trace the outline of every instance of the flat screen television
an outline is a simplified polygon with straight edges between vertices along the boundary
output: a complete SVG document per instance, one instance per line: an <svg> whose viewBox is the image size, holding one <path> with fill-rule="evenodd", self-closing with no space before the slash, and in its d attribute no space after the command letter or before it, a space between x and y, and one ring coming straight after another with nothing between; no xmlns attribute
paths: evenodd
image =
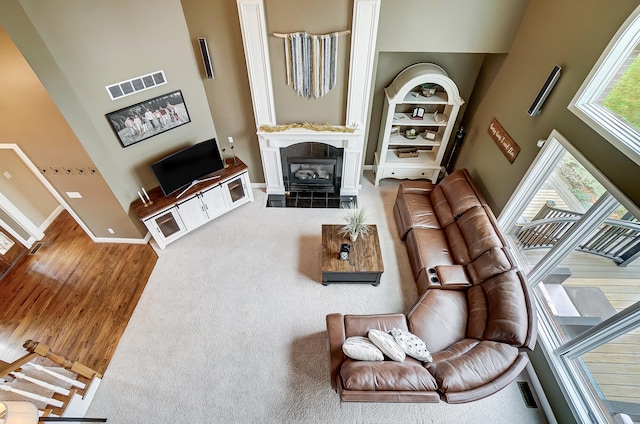
<svg viewBox="0 0 640 424"><path fill-rule="evenodd" d="M154 174L165 196L172 194L182 188L186 188L209 174L215 172L224 168L224 162L220 155L216 140L213 138L190 146L172 154L162 159L151 165Z"/></svg>

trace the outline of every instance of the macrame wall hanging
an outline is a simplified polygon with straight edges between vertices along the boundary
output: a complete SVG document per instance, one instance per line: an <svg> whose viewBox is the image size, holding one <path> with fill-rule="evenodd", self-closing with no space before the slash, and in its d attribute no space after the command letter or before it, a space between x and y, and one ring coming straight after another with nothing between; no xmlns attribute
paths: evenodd
<svg viewBox="0 0 640 424"><path fill-rule="evenodd" d="M339 36L349 34L349 30L321 35L315 35L304 32L299 32L286 34L274 33L273 35L284 39L286 76L288 85L292 85L294 90L301 96L309 98L318 98L323 96L335 87L337 78L336 68L337 64L338 40Z"/></svg>

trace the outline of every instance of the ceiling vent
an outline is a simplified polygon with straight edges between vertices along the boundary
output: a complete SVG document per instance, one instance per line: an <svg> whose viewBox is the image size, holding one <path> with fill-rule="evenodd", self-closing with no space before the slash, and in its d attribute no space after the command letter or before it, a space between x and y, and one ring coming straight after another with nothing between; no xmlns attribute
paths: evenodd
<svg viewBox="0 0 640 424"><path fill-rule="evenodd" d="M105 87L111 99L111 100L115 100L142 91L150 89L157 86L166 84L167 82L165 76L164 71L160 70L152 73L137 77L114 84Z"/></svg>

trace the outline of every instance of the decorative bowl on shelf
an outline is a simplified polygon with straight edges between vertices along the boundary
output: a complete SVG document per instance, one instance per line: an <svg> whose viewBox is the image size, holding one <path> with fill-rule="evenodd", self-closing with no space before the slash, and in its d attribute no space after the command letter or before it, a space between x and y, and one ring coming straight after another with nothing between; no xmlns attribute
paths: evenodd
<svg viewBox="0 0 640 424"><path fill-rule="evenodd" d="M430 97L434 95L436 91L436 89L434 88L422 88L422 95L426 97Z"/></svg>
<svg viewBox="0 0 640 424"><path fill-rule="evenodd" d="M412 140L416 138L418 134L416 130L412 128L410 129L405 130L405 135L404 133L405 138Z"/></svg>

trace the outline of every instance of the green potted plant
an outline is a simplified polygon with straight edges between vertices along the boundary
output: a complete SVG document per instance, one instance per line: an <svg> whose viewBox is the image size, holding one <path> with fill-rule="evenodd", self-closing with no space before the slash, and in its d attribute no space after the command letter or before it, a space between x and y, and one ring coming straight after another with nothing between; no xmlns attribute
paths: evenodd
<svg viewBox="0 0 640 424"><path fill-rule="evenodd" d="M345 223L339 231L339 234L344 236L349 235L352 242L356 241L359 234L367 235L369 231L369 226L364 221L366 220L367 216L366 212L364 208L359 208L351 201L345 208L347 212L344 217Z"/></svg>

